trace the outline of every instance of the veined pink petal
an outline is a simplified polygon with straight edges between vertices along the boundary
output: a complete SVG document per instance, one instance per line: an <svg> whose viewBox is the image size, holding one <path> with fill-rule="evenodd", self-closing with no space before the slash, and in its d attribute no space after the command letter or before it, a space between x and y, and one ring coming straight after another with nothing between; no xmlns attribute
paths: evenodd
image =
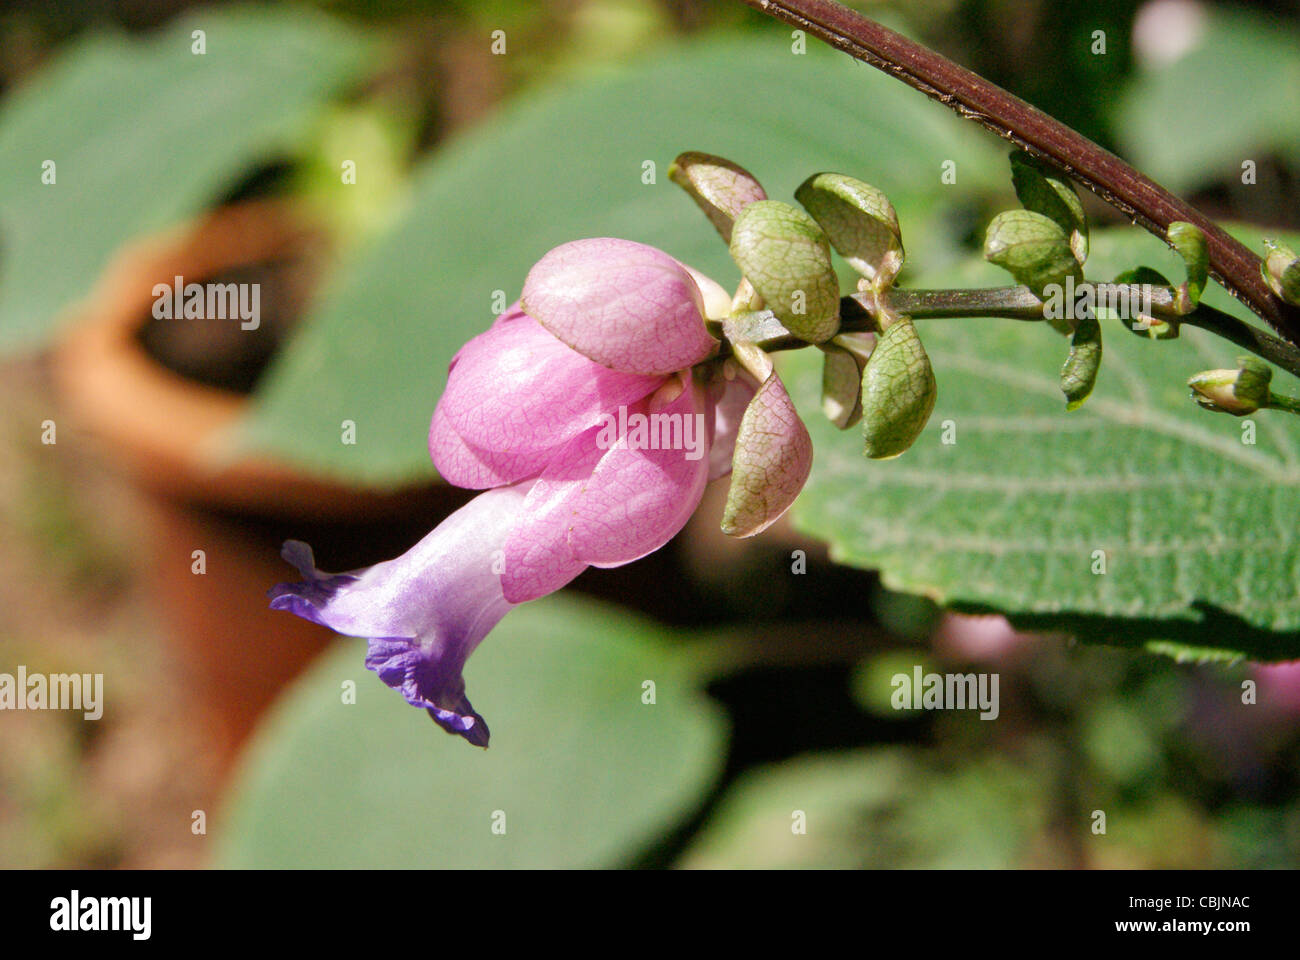
<svg viewBox="0 0 1300 960"><path fill-rule="evenodd" d="M430 452L436 468L444 480L453 485L473 489L484 489L511 484L536 476L544 469L554 455L553 448L515 453L507 451L483 451L467 443L447 421L444 407L440 405L435 408L429 436Z"/></svg>
<svg viewBox="0 0 1300 960"><path fill-rule="evenodd" d="M582 433L551 455L551 463L533 485L504 547L505 559L502 584L505 597L512 603L521 603L553 592L571 580L588 565L575 558L569 540L576 498L580 496L605 451L597 443L598 427ZM634 407L644 407L647 401L639 401Z"/></svg>
<svg viewBox="0 0 1300 960"><path fill-rule="evenodd" d="M612 238L574 240L551 250L532 268L525 283L521 302L525 311L573 349L612 369L632 373L667 375L689 367L709 357L719 345L706 331L703 320L704 303L702 292L685 268L669 255L648 245Z"/></svg>
<svg viewBox="0 0 1300 960"><path fill-rule="evenodd" d="M707 481L713 414L704 391L688 375L681 394L667 403L653 398L634 412L646 414L645 429L640 432L629 410L626 434L614 437L612 431L600 440L614 443L601 459L580 494L574 498L569 540L574 558L594 566L611 567L631 562L661 547L682 528L700 502Z"/></svg>
<svg viewBox="0 0 1300 960"><path fill-rule="evenodd" d="M710 463L709 480L714 480L731 473L736 437L744 414L756 391L754 383L744 371L739 371L734 379L711 386L717 395L714 406L714 438L710 451Z"/></svg>
<svg viewBox="0 0 1300 960"><path fill-rule="evenodd" d="M777 373L774 369L753 397L743 416L735 443L732 479L722 523L723 533L739 537L752 536L767 528L789 508L801 490L811 469L812 447L811 439Z"/></svg>
<svg viewBox="0 0 1300 960"><path fill-rule="evenodd" d="M430 429L430 453L439 472L452 483L473 487L492 486L536 475L546 460L537 456L562 444L597 422L604 411L638 400L658 387L664 378L612 371L569 348L529 317L499 323L466 344L453 360L446 389L438 404Z"/></svg>

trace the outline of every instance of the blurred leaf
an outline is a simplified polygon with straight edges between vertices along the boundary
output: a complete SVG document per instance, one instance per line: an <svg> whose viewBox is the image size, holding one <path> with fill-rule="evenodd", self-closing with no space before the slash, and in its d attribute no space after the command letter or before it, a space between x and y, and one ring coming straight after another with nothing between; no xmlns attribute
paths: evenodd
<svg viewBox="0 0 1300 960"><path fill-rule="evenodd" d="M890 195L918 245L936 236L933 207L969 191L1000 189L1003 164L996 142L910 89L839 54L812 46L804 56L791 56L788 44L714 39L687 45L643 62L518 99L485 124L434 154L417 176L406 218L358 255L323 294L290 349L268 373L241 436L245 444L351 480L393 484L433 475L423 441L452 356L465 341L489 326L495 290L513 301L530 266L554 245L581 237L616 236L656 245L733 288L740 276L712 227L667 175L670 161L684 150L701 150L731 158L753 172L773 197L787 199L812 170L830 168L863 175ZM950 158L958 164L960 188L940 183L941 164ZM357 445L339 444L339 423L346 418L357 422ZM655 183L643 183L649 161L654 163Z"/></svg>
<svg viewBox="0 0 1300 960"><path fill-rule="evenodd" d="M52 333L60 310L87 291L108 259L125 240L176 224L213 201L256 163L273 157L295 141L319 104L361 74L375 54L373 44L333 20L307 10L230 8L190 12L158 35L139 41L117 34L100 34L79 42L5 100L0 119L0 350L37 346ZM190 52L195 28L206 32L206 54ZM42 183L43 162L55 162L56 183Z"/></svg>
<svg viewBox="0 0 1300 960"><path fill-rule="evenodd" d="M1158 743L1145 717L1134 707L1118 699L1107 698L1086 713L1081 734L1082 747L1102 782L1113 781L1125 786L1136 786L1157 781L1161 773L1162 754Z"/></svg>
<svg viewBox="0 0 1300 960"><path fill-rule="evenodd" d="M901 649L888 651L868 656L856 665L851 677L851 688L855 699L864 709L873 714L891 720L914 719L919 712L910 705L900 709L894 705L894 697L897 689L893 679L901 674L911 679L915 668L919 666L923 674L931 672L932 665L927 652L917 649Z"/></svg>
<svg viewBox="0 0 1300 960"><path fill-rule="evenodd" d="M363 668L364 643L350 640L316 666L282 701L260 732L223 820L218 864L231 867L354 868L580 867L623 864L658 839L697 804L720 771L726 749L725 722L699 691L684 659L665 644L667 631L608 607L556 596L513 610L471 659L467 672L469 694L492 727L492 746L484 752L446 735ZM356 704L342 704L342 684L356 683ZM494 811L505 811L506 834L492 833ZM655 682L655 704L642 703L643 682Z"/></svg>
<svg viewBox="0 0 1300 960"><path fill-rule="evenodd" d="M985 868L1017 866L1042 822L1042 788L1034 784L1035 772L998 758L971 760L950 775L925 767L900 750L864 750L846 753L802 757L745 774L728 790L694 845L683 856L680 866L699 868ZM801 821L805 832L795 832Z"/></svg>
<svg viewBox="0 0 1300 960"><path fill-rule="evenodd" d="M1215 8L1206 11L1206 21L1195 46L1175 62L1139 71L1117 105L1113 127L1127 158L1155 180L1177 193L1218 180L1240 178L1243 159L1259 161L1274 150L1293 160L1300 158L1300 114L1295 95L1300 88L1300 32L1283 22L1253 12Z"/></svg>
<svg viewBox="0 0 1300 960"><path fill-rule="evenodd" d="M1059 406L1059 340L1047 328L1002 319L920 320L939 387L938 404L916 444L898 461L877 464L864 459L854 440L808 413L816 408L820 378L815 356L790 356L782 373L803 413L816 447L812 475L794 510L795 526L830 543L833 558L851 565L881 569L885 585L965 608L1003 610L1023 629L1063 630L1094 641L1140 644L1182 657L1286 659L1300 656L1300 529L1300 437L1294 420L1262 412L1255 417L1255 444L1243 443L1243 421L1207 414L1188 399L1186 376L1205 367L1232 366L1238 347L1190 327L1179 341L1113 337L1089 403L1068 415ZM1107 277L1134 263L1173 257L1159 240L1140 230L1094 232L1090 268ZM1002 280L996 268L973 260L965 267L920 279L918 286L994 286ZM1205 301L1245 319L1251 316L1217 285L1206 289ZM1261 250L1258 232L1237 231L1246 244ZM1098 550L1107 572L1093 574ZM956 442L941 442L947 424Z"/></svg>

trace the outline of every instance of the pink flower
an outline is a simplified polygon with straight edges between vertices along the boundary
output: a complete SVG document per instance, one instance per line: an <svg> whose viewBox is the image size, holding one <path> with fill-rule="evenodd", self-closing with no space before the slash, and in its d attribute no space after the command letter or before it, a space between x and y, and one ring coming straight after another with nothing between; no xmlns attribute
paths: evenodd
<svg viewBox="0 0 1300 960"><path fill-rule="evenodd" d="M529 273L520 302L457 353L432 421L428 445L435 466L449 483L488 491L448 518L404 556L357 573L333 576L317 571L305 544L286 543L285 556L308 580L273 588L272 605L372 642L366 664L446 729L486 746L488 729L466 699L461 670L470 653L512 606L560 589L589 566L612 567L631 562L663 546L681 529L699 504L707 481L730 472L738 431L754 436L760 471L749 479L757 492L744 536L763 528L787 509L807 475L811 454L809 438L775 372L762 384L761 403L749 404L759 386L733 365L716 359L720 346L705 324L728 313L731 299L718 285L654 248L621 239L590 239L566 244L547 253Z"/></svg>

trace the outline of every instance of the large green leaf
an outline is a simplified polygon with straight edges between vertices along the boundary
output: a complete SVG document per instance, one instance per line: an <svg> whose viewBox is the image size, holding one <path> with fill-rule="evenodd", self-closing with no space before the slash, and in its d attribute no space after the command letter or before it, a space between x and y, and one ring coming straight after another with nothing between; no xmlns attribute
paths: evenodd
<svg viewBox="0 0 1300 960"><path fill-rule="evenodd" d="M307 10L236 8L190 12L158 35L136 41L118 33L98 34L79 42L5 100L0 119L0 350L34 346L52 334L59 310L86 292L112 253L127 239L175 224L211 202L257 162L273 156L297 138L323 99L360 75L373 58L374 45L333 20ZM193 30L205 31L206 53L191 53ZM42 183L43 163L54 161L55 183Z"/></svg>
<svg viewBox="0 0 1300 960"><path fill-rule="evenodd" d="M917 320L938 381L938 400L928 424L913 448L896 461L876 463L863 459L857 436L842 434L817 415L817 357L791 356L784 374L813 434L815 453L811 479L794 508L797 527L829 542L832 555L841 562L881 570L886 585L964 607L1002 609L1025 627L1067 630L1088 639L1155 645L1187 657L1238 656L1277 659L1300 657L1300 419L1273 410L1255 414L1253 444L1245 420L1203 411L1188 399L1187 377L1200 369L1232 366L1239 349L1198 329L1185 328L1180 339L1156 341L1131 335L1113 320L1102 324L1107 347L1095 391L1083 407L1067 414L1057 378L1069 345L1045 325L993 319ZM1104 230L1095 237L1088 275L1105 279L1142 262L1173 273L1174 254L1142 230ZM1003 278L996 268L973 260L967 267L920 279L918 286L994 286ZM1250 315L1216 285L1204 300L1244 318ZM1291 378L1280 374L1274 385L1280 392L1296 392ZM1254 231L1242 239L1261 250L1259 234Z"/></svg>
<svg viewBox="0 0 1300 960"><path fill-rule="evenodd" d="M887 192L909 225L908 241L924 245L937 198L949 204L963 191L1000 188L1006 164L993 140L898 82L815 45L804 55L793 55L785 39L766 44L733 40L697 42L650 60L526 97L433 156L418 175L409 213L392 231L361 252L319 300L306 327L267 377L241 438L251 447L266 449L320 470L358 480L391 483L432 475L423 439L451 357L463 342L488 326L494 291L513 301L530 266L550 248L566 241L605 234L654 244L732 286L740 279L723 243L689 198L667 176L669 162L683 150L701 150L731 158L753 171L773 198L790 200L796 186L818 168L860 175ZM340 422L356 421L356 445L340 444ZM946 160L956 163L957 187L940 182ZM643 182L647 162L655 164L653 185Z"/></svg>
<svg viewBox="0 0 1300 960"><path fill-rule="evenodd" d="M1115 110L1115 132L1128 157L1143 171L1174 191L1184 191L1210 182L1240 178L1242 161L1253 160L1258 164L1275 150L1292 159L1300 158L1300 109L1296 106L1300 84L1300 30L1253 12L1219 9L1208 13L1195 45L1176 61L1138 72Z"/></svg>
<svg viewBox="0 0 1300 960"><path fill-rule="evenodd" d="M349 641L313 669L283 700L261 731L220 828L218 864L234 867L573 867L626 864L699 804L723 765L726 735L720 712L703 696L683 657L666 644L666 631L616 610L565 596L526 604L510 614L474 655L467 670L468 692L493 729L491 747L484 752L445 734L362 667L364 641ZM343 703L344 682L355 681L356 703ZM654 704L643 703L644 682L654 682ZM505 834L492 832L498 810L504 813Z"/></svg>
<svg viewBox="0 0 1300 960"><path fill-rule="evenodd" d="M694 844L684 854L679 865L694 868L760 869L945 868L988 869L1020 866L1045 818L1046 804L1038 771L1002 758L975 757L955 772L944 774L900 751L875 749L825 755L810 755L748 772L730 787Z"/></svg>

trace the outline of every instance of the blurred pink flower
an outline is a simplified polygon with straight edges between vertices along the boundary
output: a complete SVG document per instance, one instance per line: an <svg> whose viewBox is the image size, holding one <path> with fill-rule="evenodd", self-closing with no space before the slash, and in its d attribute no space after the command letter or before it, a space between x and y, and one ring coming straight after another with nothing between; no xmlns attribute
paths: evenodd
<svg viewBox="0 0 1300 960"><path fill-rule="evenodd" d="M1252 668L1258 685L1258 701L1262 704L1269 705L1287 713L1300 714L1300 661L1273 664L1257 664Z"/></svg>
<svg viewBox="0 0 1300 960"><path fill-rule="evenodd" d="M945 612L938 626L934 638L937 646L960 657L973 660L996 660L1011 653L1033 637L1016 631L1005 617L995 614L979 615Z"/></svg>

